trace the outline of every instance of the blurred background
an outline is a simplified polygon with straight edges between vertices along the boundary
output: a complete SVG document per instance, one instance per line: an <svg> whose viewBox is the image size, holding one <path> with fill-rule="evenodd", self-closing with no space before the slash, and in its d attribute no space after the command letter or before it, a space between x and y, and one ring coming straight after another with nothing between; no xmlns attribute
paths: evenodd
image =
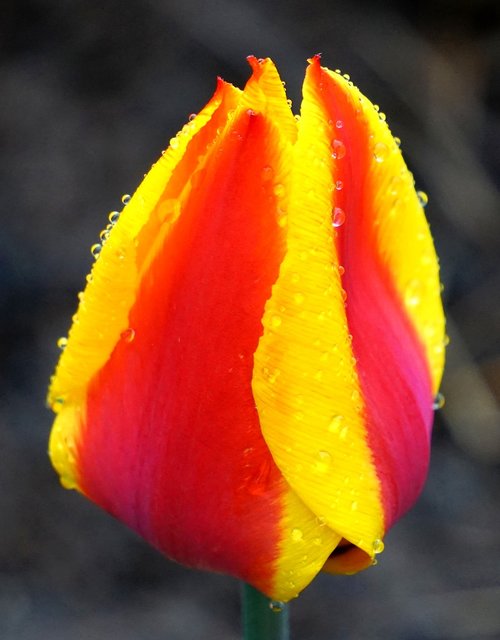
<svg viewBox="0 0 500 640"><path fill-rule="evenodd" d="M66 333L92 259L89 250L123 193L131 192L171 138L211 95L217 74L242 87L250 73L244 57L251 53L274 58L297 112L306 57L322 51L325 66L342 69L386 113L394 134L402 138L404 153L419 187L430 195L427 211L441 260L450 342L443 392L447 402L437 416L429 482L416 508L390 533L378 566L352 578L319 577L292 606L293 636L296 640L375 639L500 639L500 3L496 0L415 0L406 2L343 0L2 0L0 29L0 639L4 640L195 640L201 638L235 640L239 637L239 590L235 579L190 571L165 560L117 522L73 492L62 491L45 453L52 416L44 407L47 382L58 358L57 338Z"/></svg>

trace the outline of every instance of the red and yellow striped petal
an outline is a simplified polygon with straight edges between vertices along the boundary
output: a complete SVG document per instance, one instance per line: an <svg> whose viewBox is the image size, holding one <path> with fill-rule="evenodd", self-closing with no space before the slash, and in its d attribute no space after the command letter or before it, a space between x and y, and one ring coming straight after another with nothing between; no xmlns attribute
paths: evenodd
<svg viewBox="0 0 500 640"><path fill-rule="evenodd" d="M321 68L316 58L307 71L300 124L293 116L273 62L251 58L252 75L243 92L221 81L212 100L175 138L124 209L94 265L49 392L49 402L57 415L51 436L50 455L65 487L75 487L134 529L170 557L191 566L226 572L244 580L276 599L290 600L322 569L351 573L370 564L388 527L413 502L420 489L427 465L432 396L438 388L442 367L444 327L435 254L425 219L400 152L372 105L342 77Z"/></svg>
<svg viewBox="0 0 500 640"><path fill-rule="evenodd" d="M356 547L333 556L326 566L328 570L349 572L367 565L382 548L383 532L414 502L421 489L427 469L433 395L440 381L444 330L437 265L427 223L400 152L388 128L375 109L347 79L321 68L316 58L307 71L289 201L287 251L264 316L265 330L256 354L253 387L264 437L280 470L296 494L329 527ZM408 290L418 290L418 301L408 296Z"/></svg>

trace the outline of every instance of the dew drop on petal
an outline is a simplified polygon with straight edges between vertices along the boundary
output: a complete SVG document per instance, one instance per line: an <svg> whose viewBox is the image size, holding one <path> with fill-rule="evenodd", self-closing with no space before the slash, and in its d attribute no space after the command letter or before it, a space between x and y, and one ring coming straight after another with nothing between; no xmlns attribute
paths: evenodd
<svg viewBox="0 0 500 640"><path fill-rule="evenodd" d="M381 142L379 142L374 145L373 150L373 156L376 162L381 163L386 159L388 151L387 145Z"/></svg>
<svg viewBox="0 0 500 640"><path fill-rule="evenodd" d="M346 149L344 144L341 140L335 139L334 139L332 143L332 158L338 160L344 158L346 154Z"/></svg>
<svg viewBox="0 0 500 640"><path fill-rule="evenodd" d="M335 126L338 130L339 129L343 128L343 121L341 120L337 120L335 124Z"/></svg>
<svg viewBox="0 0 500 640"><path fill-rule="evenodd" d="M337 228L343 225L345 221L346 216L344 210L339 207L335 207L333 212L332 223L333 227Z"/></svg>
<svg viewBox="0 0 500 640"><path fill-rule="evenodd" d="M273 315L271 318L271 322L270 320L271 327L276 328L277 328L281 325L282 321L281 317L278 315Z"/></svg>
<svg viewBox="0 0 500 640"><path fill-rule="evenodd" d="M120 336L124 342L129 343L131 343L135 338L136 333L134 329L132 328L128 328L121 333Z"/></svg>
<svg viewBox="0 0 500 640"><path fill-rule="evenodd" d="M60 337L57 341L57 345L59 349L63 350L66 348L68 341L66 337Z"/></svg>
<svg viewBox="0 0 500 640"><path fill-rule="evenodd" d="M284 196L285 192L285 187L280 183L279 183L275 185L274 189L274 193L277 198L281 198Z"/></svg>
<svg viewBox="0 0 500 640"><path fill-rule="evenodd" d="M196 117L197 114L195 113L191 113L188 118L189 121L193 121Z"/></svg>
<svg viewBox="0 0 500 640"><path fill-rule="evenodd" d="M121 199L122 203L125 205L129 203L131 199L131 196L128 194L124 194Z"/></svg>
<svg viewBox="0 0 500 640"><path fill-rule="evenodd" d="M417 191L417 194L419 202L422 207L425 207L428 203L428 198L427 194L423 191L419 190L421 191Z"/></svg>
<svg viewBox="0 0 500 640"><path fill-rule="evenodd" d="M92 245L90 251L92 255L96 260L100 254L102 249L102 245L99 243L95 243L97 244Z"/></svg>
<svg viewBox="0 0 500 640"><path fill-rule="evenodd" d="M435 396L433 403L433 410L438 410L442 408L445 404L445 399L444 395L440 392Z"/></svg>
<svg viewBox="0 0 500 640"><path fill-rule="evenodd" d="M284 608L284 603L279 601L270 601L269 606L269 608L272 612L277 614L282 612Z"/></svg>
<svg viewBox="0 0 500 640"><path fill-rule="evenodd" d="M118 221L120 214L120 212L116 211L111 211L109 214L108 218L110 223L113 225Z"/></svg>
<svg viewBox="0 0 500 640"><path fill-rule="evenodd" d="M339 432L342 427L344 419L342 415L335 415L331 420L328 426L328 430L333 433L335 433Z"/></svg>
<svg viewBox="0 0 500 640"><path fill-rule="evenodd" d="M263 167L262 172L262 178L265 182L272 179L274 175L274 171L272 167L269 165L267 165Z"/></svg>
<svg viewBox="0 0 500 640"><path fill-rule="evenodd" d="M375 554L379 554L383 552L384 548L384 544L382 540L380 539L375 539L373 543L373 551Z"/></svg>
<svg viewBox="0 0 500 640"><path fill-rule="evenodd" d="M414 307L420 304L421 300L421 291L422 287L421 283L419 279L416 278L409 281L405 290L405 301L406 305L410 307Z"/></svg>
<svg viewBox="0 0 500 640"><path fill-rule="evenodd" d="M303 540L303 534L302 530L298 528L293 528L291 534L292 539L294 542L298 542Z"/></svg>
<svg viewBox="0 0 500 640"><path fill-rule="evenodd" d="M343 182L341 180L337 180L335 183L335 189L338 191L342 190L343 186Z"/></svg>

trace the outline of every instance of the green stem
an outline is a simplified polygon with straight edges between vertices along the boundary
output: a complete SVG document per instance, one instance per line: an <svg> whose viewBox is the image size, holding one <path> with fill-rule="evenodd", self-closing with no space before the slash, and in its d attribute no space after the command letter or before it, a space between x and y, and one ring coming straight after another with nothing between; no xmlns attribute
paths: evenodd
<svg viewBox="0 0 500 640"><path fill-rule="evenodd" d="M242 592L243 634L244 640L289 640L289 608L287 604L273 601L249 585L244 584Z"/></svg>

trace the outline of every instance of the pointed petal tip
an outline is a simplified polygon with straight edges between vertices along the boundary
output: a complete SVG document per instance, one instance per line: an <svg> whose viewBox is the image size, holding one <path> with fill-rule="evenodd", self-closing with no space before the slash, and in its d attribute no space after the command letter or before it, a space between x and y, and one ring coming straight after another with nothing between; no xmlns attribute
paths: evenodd
<svg viewBox="0 0 500 640"><path fill-rule="evenodd" d="M319 66L321 61L322 53L321 54L320 52L315 54L311 57L307 59L307 61L310 65L315 66Z"/></svg>

